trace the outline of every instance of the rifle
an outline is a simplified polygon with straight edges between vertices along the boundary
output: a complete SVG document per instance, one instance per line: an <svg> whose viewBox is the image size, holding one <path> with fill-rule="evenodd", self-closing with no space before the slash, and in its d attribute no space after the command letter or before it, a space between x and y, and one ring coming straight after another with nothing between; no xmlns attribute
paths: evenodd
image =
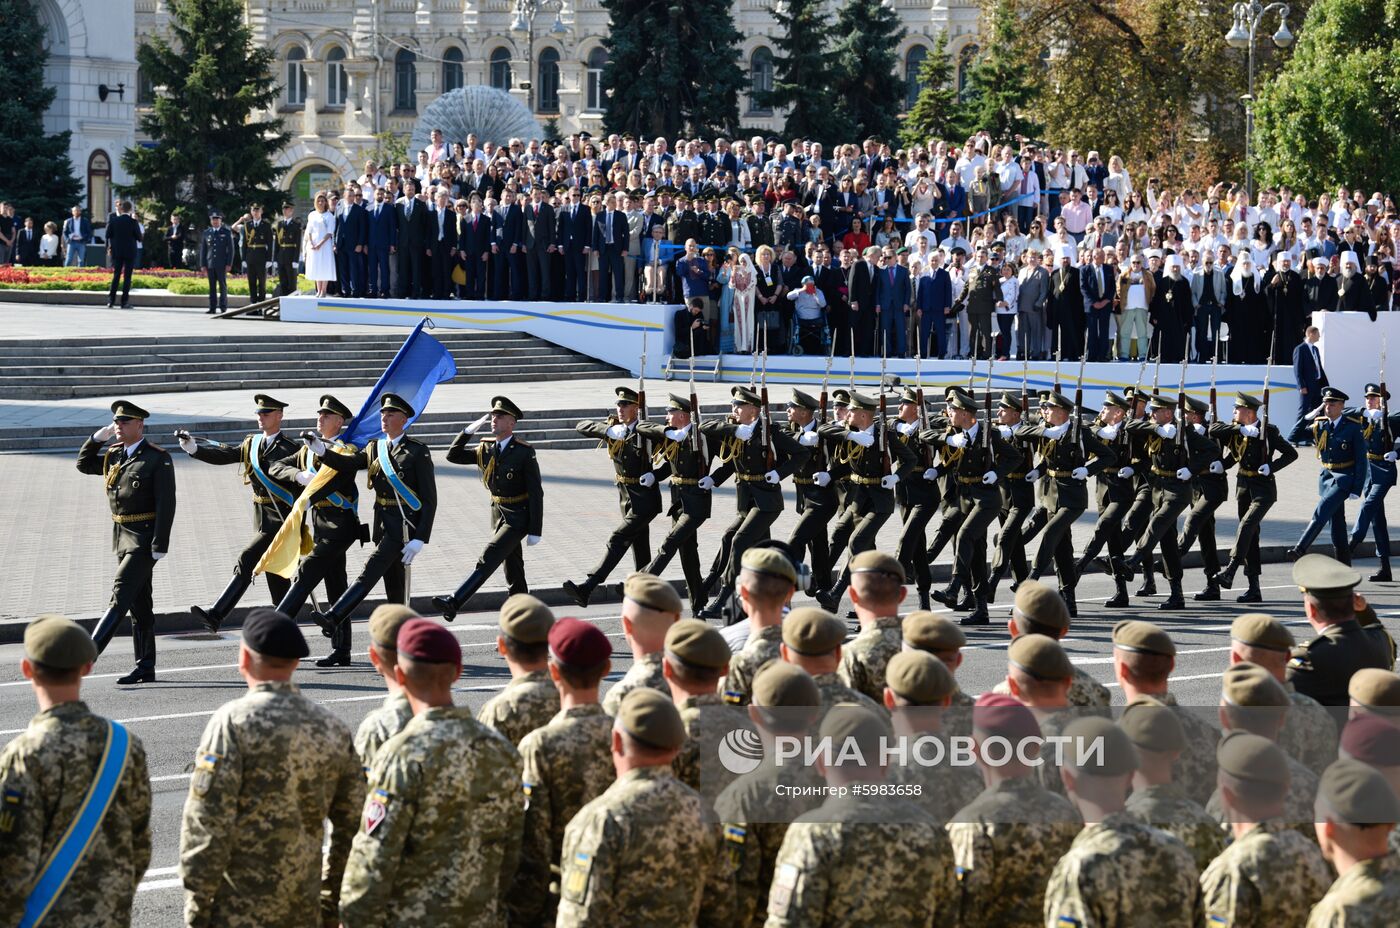
<svg viewBox="0 0 1400 928"><path fill-rule="evenodd" d="M1270 456L1268 433L1268 416L1270 397L1270 377L1272 364L1266 364L1266 370L1262 395L1262 400L1260 420L1260 436L1263 454L1261 458L1261 463L1268 463ZM1277 326L1272 331L1269 359L1272 362L1277 336Z"/></svg>
<svg viewBox="0 0 1400 928"><path fill-rule="evenodd" d="M976 361L975 352L970 354L970 363L967 391L971 396L973 393L975 379Z"/></svg>
<svg viewBox="0 0 1400 928"><path fill-rule="evenodd" d="M1074 409L1072 413L1072 427L1074 439L1077 443L1083 457L1084 451L1084 445L1082 429L1082 420L1081 411L1083 403L1083 380L1087 353L1081 354L1081 358L1076 387L1074 403Z"/></svg>
<svg viewBox="0 0 1400 928"><path fill-rule="evenodd" d="M771 432L771 424L768 389L766 379L766 372L768 356L768 349L767 326L764 330L760 390L761 399L760 420L766 457L766 470L773 470L775 461L775 455Z"/></svg>
<svg viewBox="0 0 1400 928"><path fill-rule="evenodd" d="M1178 411L1179 425L1177 433L1177 446L1183 446L1185 442L1185 434L1187 425L1186 408L1187 404L1186 397L1185 385L1189 360L1189 353L1184 352L1182 362L1178 393Z"/></svg>
<svg viewBox="0 0 1400 928"><path fill-rule="evenodd" d="M993 353L989 351L987 377L987 387L984 400L984 411L985 419L983 433L983 444L986 455L986 462L990 469L994 469L994 463L991 457L992 442L991 438L992 426L992 395Z"/></svg>
<svg viewBox="0 0 1400 928"><path fill-rule="evenodd" d="M852 335L850 342L849 369L849 373L848 388L852 393L855 389L855 382L854 378L856 361L855 360L854 339Z"/></svg>
<svg viewBox="0 0 1400 928"><path fill-rule="evenodd" d="M754 340L754 348L752 354L752 363L749 387L752 389L757 385L757 375L759 364L759 337L756 336ZM762 338L766 346L766 338L767 326L763 327Z"/></svg>
<svg viewBox="0 0 1400 928"><path fill-rule="evenodd" d="M1028 356L1023 350L1023 373L1022 384L1021 411L1023 419L1028 415L1029 405L1028 382Z"/></svg>
<svg viewBox="0 0 1400 928"><path fill-rule="evenodd" d="M915 394L918 406L917 422L921 431L928 427L925 411L925 399L921 373L922 355L922 344L916 347L916 373ZM933 466L931 450L927 444L923 444L923 458L925 469Z"/></svg>
<svg viewBox="0 0 1400 928"><path fill-rule="evenodd" d="M640 361L638 393L638 421L645 421L646 415L645 372L647 353L647 334L644 328L643 333L643 344Z"/></svg>
<svg viewBox="0 0 1400 928"><path fill-rule="evenodd" d="M825 368L820 396L820 413L819 424L825 424L827 420L828 390L831 371L834 358L835 340L833 339L831 350L828 356Z"/></svg>
<svg viewBox="0 0 1400 928"><path fill-rule="evenodd" d="M1062 391L1061 378L1061 365L1062 351L1058 348L1055 353L1055 363L1053 383L1053 391L1058 394Z"/></svg>
<svg viewBox="0 0 1400 928"><path fill-rule="evenodd" d="M1211 367L1211 380L1209 394L1209 406L1210 422L1218 420L1217 403L1217 390L1216 377L1219 354L1220 332L1217 333Z"/></svg>
<svg viewBox="0 0 1400 928"><path fill-rule="evenodd" d="M891 462L886 431L887 402L885 385L888 333L882 333L882 345L879 404L879 418L877 432L882 461L882 475L888 475L891 471Z"/></svg>
<svg viewBox="0 0 1400 928"><path fill-rule="evenodd" d="M693 451L701 455L701 466L702 476L708 475L708 456L703 454L703 440L700 434L701 422L701 412L695 385L695 369L694 330L690 329L691 351L689 377L689 399L691 407L692 420L690 444Z"/></svg>
<svg viewBox="0 0 1400 928"><path fill-rule="evenodd" d="M1381 424L1384 446L1387 451L1392 449L1393 442L1388 423L1388 403L1385 373L1385 368L1387 349L1387 338L1383 331L1380 358L1379 383L1381 398L1381 405L1382 417Z"/></svg>
<svg viewBox="0 0 1400 928"><path fill-rule="evenodd" d="M1156 396L1159 389L1159 377L1161 361L1160 347L1154 362L1154 367L1152 387L1152 396Z"/></svg>

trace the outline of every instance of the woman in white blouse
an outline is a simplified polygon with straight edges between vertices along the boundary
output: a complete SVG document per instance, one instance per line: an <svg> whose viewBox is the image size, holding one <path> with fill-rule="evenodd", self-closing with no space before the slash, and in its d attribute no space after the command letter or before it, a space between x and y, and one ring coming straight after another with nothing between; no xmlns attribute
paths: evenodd
<svg viewBox="0 0 1400 928"><path fill-rule="evenodd" d="M1121 156L1113 155L1108 160L1108 175L1104 182L1105 193L1110 190L1116 193L1120 201L1124 199L1132 189L1130 177L1124 166Z"/></svg>
<svg viewBox="0 0 1400 928"><path fill-rule="evenodd" d="M329 210L328 196L323 192L319 192L314 199L315 210L308 217L304 239L305 275L315 283L317 297L325 297L328 283L337 279L334 255L333 239L336 225L336 218Z"/></svg>

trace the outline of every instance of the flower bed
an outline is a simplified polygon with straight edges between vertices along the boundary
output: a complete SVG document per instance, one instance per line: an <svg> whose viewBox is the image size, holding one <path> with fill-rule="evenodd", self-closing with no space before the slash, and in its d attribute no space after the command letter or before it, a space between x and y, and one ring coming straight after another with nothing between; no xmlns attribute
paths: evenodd
<svg viewBox="0 0 1400 928"><path fill-rule="evenodd" d="M83 291L108 291L111 279L111 270L99 267L23 267L8 265L0 267L0 290ZM161 268L141 268L133 274L132 289L164 289L176 295L205 295L209 289L205 275L189 270ZM228 289L230 294L248 295L247 277L229 274ZM302 277L299 285L310 289L311 283ZM275 288L275 277L270 282Z"/></svg>

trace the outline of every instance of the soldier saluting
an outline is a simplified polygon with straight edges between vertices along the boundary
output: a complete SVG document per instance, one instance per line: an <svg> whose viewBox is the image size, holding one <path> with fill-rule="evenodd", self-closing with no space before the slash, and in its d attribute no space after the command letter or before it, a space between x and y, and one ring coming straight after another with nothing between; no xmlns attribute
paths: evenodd
<svg viewBox="0 0 1400 928"><path fill-rule="evenodd" d="M145 421L151 414L128 400L118 400L112 404L113 422L94 433L81 447L76 466L81 473L103 476L113 522L112 548L118 560L110 604L92 634L99 655L106 647L123 617L131 613L136 666L132 672L116 681L120 686L155 681L155 648L151 577L155 562L167 555L176 506L175 476L170 454L144 437ZM107 445L115 437L118 443Z"/></svg>
<svg viewBox="0 0 1400 928"><path fill-rule="evenodd" d="M244 259L246 264L250 303L257 303L266 299L266 283L267 265L274 246L274 231L271 224L263 217L263 205L255 203L251 205L249 213L240 218L234 226L234 231L241 233Z"/></svg>
<svg viewBox="0 0 1400 928"><path fill-rule="evenodd" d="M1330 527L1332 541L1337 559L1346 565L1351 562L1349 538L1345 518L1345 503L1348 497L1360 495L1366 475L1366 440L1362 416L1345 412L1344 405L1349 396L1335 387L1325 387L1322 392L1322 404L1314 413L1311 435L1320 465L1318 480L1319 502L1301 537L1286 554L1295 560L1305 553L1324 527Z"/></svg>
<svg viewBox="0 0 1400 928"><path fill-rule="evenodd" d="M181 449L196 460L215 465L237 464L243 481L252 490L254 537L240 554L231 580L212 607L191 606L191 610L206 630L215 635L253 581L255 567L274 539L300 490L295 479L280 479L270 472L273 464L296 454L297 444L281 432L281 424L287 404L264 393L253 396L259 431L246 436L237 446L211 442L199 443L188 431L176 431ZM287 579L268 572L267 581L273 604L283 601L291 585Z"/></svg>

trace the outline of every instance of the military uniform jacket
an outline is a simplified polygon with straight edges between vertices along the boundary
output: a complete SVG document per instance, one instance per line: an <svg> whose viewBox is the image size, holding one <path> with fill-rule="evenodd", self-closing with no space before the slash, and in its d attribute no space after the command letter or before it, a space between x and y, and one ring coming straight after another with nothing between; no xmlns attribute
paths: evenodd
<svg viewBox="0 0 1400 928"><path fill-rule="evenodd" d="M752 682L758 672L769 663L781 658L781 624L751 630L749 637L743 648L731 658L725 675L719 682L718 690L727 704L737 706L748 706L752 700Z"/></svg>
<svg viewBox="0 0 1400 928"><path fill-rule="evenodd" d="M1284 440L1277 426L1268 423L1266 434L1252 437L1242 434L1240 425L1231 422L1211 424L1208 434L1222 445L1228 467L1231 463L1236 466L1236 496L1272 500L1277 498L1275 474L1298 459L1298 453L1291 443ZM1259 467L1267 462L1271 472L1267 475L1259 474Z"/></svg>
<svg viewBox="0 0 1400 928"><path fill-rule="evenodd" d="M916 458L916 466L907 480L902 478L895 488L896 501L903 507L918 505L937 506L942 495L938 480L925 480L922 473L935 465L932 446L922 438L923 431L917 421L913 423L903 423L896 416L887 420L885 426L892 442L904 445Z"/></svg>
<svg viewBox="0 0 1400 928"><path fill-rule="evenodd" d="M1000 437L1021 454L1013 468L1000 483L1004 508L1016 507L1028 510L1034 506L1034 487L1024 479L1035 467L1035 442L1026 434L1024 422L1013 426L996 426Z"/></svg>
<svg viewBox="0 0 1400 928"><path fill-rule="evenodd" d="M275 225L275 241L278 258L294 260L299 256L303 229L299 219L280 219Z"/></svg>
<svg viewBox="0 0 1400 928"><path fill-rule="evenodd" d="M1150 469L1151 463L1148 442L1153 435L1152 430L1124 429L1127 434L1130 457L1122 461L1120 466L1126 465L1134 467L1133 485L1135 489L1134 495L1149 495L1152 486ZM1131 422L1144 422L1148 419L1125 419L1125 425Z"/></svg>
<svg viewBox="0 0 1400 928"><path fill-rule="evenodd" d="M1138 478L1133 459L1135 436L1123 427L1127 420L1120 421L1115 432L1110 433L1112 437L1105 437L1103 430L1109 427L1097 416L1088 426L1095 436L1105 443L1117 457L1116 467L1101 470L1096 477L1096 502L1101 512L1110 502L1129 503L1136 494ZM1136 472L1130 477L1117 477L1118 470L1127 466L1134 466ZM1145 448L1145 443L1137 443Z"/></svg>
<svg viewBox="0 0 1400 928"><path fill-rule="evenodd" d="M781 511L784 507L781 485L766 483L764 475L771 469L777 471L780 478L789 476L808 459L811 449L804 447L788 432L773 427L767 419L757 421L750 437L746 441L738 436L738 424L725 420L710 420L703 423L702 430L716 445L720 465L711 475L717 485L733 475L736 481L737 509L742 513L753 507L766 512ZM765 435L771 437L773 461L769 463Z"/></svg>
<svg viewBox="0 0 1400 928"><path fill-rule="evenodd" d="M1334 422L1321 415L1314 419L1310 428L1318 459L1323 471L1319 476L1320 480L1341 485L1349 494L1360 493L1366 474L1366 452L1363 421L1359 415L1344 413Z"/></svg>
<svg viewBox="0 0 1400 928"><path fill-rule="evenodd" d="M546 670L538 670L513 678L506 688L483 705L477 715L477 721L500 732L517 747L523 738L533 730L546 724L559 712L559 698L558 691Z"/></svg>
<svg viewBox="0 0 1400 928"><path fill-rule="evenodd" d="M624 696L633 689L648 687L669 695L669 686L663 675L662 663L663 657L662 652L654 652L643 655L634 661L622 678L607 691L602 700L604 711L611 716L616 716Z"/></svg>
<svg viewBox="0 0 1400 928"><path fill-rule="evenodd" d="M993 428L987 433L985 422L979 421L972 433L950 426L943 430L930 429L920 434L921 439L929 445L940 449L940 466L959 494L977 499L995 498L1001 492L997 486L983 483L983 477L989 471L997 472L998 482L1003 482L1023 462L1023 451L1003 438L999 429ZM955 435L962 435L965 443L959 448L948 442Z"/></svg>
<svg viewBox="0 0 1400 928"><path fill-rule="evenodd" d="M1167 832L1182 842L1191 853L1198 870L1203 871L1220 853L1226 845L1226 830L1200 804L1189 798L1178 783L1165 783L1132 790L1124 809L1143 822Z"/></svg>
<svg viewBox="0 0 1400 928"><path fill-rule="evenodd" d="M1209 469L1210 464L1219 461L1224 465L1222 445L1210 433L1208 427L1191 425L1189 427L1194 435L1193 441L1197 440L1208 449L1207 465L1205 469L1197 473L1192 481L1192 499L1203 498L1209 502L1218 505L1222 503L1228 498L1229 492L1228 478L1225 473L1218 474L1212 473Z"/></svg>
<svg viewBox="0 0 1400 928"><path fill-rule="evenodd" d="M99 767L107 737L105 721L90 712L84 702L65 702L35 715L27 729L0 751L0 874L0 919L7 925L17 925L41 869L76 818ZM150 815L152 803L145 751L139 738L131 733L127 765L106 814L87 851L49 911L43 924L57 926L129 926L132 900L151 859Z"/></svg>
<svg viewBox="0 0 1400 928"><path fill-rule="evenodd" d="M1400 426L1400 414L1383 417L1380 410L1375 410L1376 418L1367 417L1367 411L1355 410L1353 414L1361 418L1363 423L1363 442L1366 454L1368 479L1371 483L1387 486L1394 486L1396 482L1396 463L1384 459L1384 454L1395 450L1395 438L1397 430Z"/></svg>
<svg viewBox="0 0 1400 928"><path fill-rule="evenodd" d="M1367 634L1355 619L1330 625L1310 641L1294 649L1287 667L1287 679L1298 692L1311 697L1324 706L1349 706L1348 685L1351 677L1358 669L1373 668L1390 669L1390 657L1381 641Z"/></svg>
<svg viewBox="0 0 1400 928"><path fill-rule="evenodd" d="M1154 489L1169 494L1188 493L1192 482L1180 480L1176 475L1179 469L1185 467L1195 475L1207 469L1211 460L1218 459L1218 445L1178 422L1174 423L1179 428L1175 438L1166 438L1156 433L1158 427L1152 419L1130 423L1126 427L1129 432L1145 434L1151 483Z"/></svg>
<svg viewBox="0 0 1400 928"><path fill-rule="evenodd" d="M1383 856L1358 863L1335 881L1326 894L1313 908L1306 923L1307 928L1383 928L1394 925L1397 911L1400 907L1400 853L1393 851Z"/></svg>
<svg viewBox="0 0 1400 928"><path fill-rule="evenodd" d="M823 424L815 420L806 427L800 428L790 422L785 431L801 444L803 433L815 433L817 443L813 445L804 445L810 452L805 461L793 470L793 482L796 488L797 508L800 513L811 510L835 513L838 503L838 479L831 469L834 465L835 443L831 438L822 434L820 430ZM815 474L827 472L832 478L825 488L815 484ZM836 466L837 473L841 473L843 468Z"/></svg>
<svg viewBox="0 0 1400 928"><path fill-rule="evenodd" d="M231 230L224 225L217 229L211 227L204 230L200 238L199 255L199 267L221 270L232 265L234 249L234 240Z"/></svg>
<svg viewBox="0 0 1400 928"><path fill-rule="evenodd" d="M452 463L477 466L480 470L482 482L491 497L493 509L508 526L526 530L527 535L543 536L543 486L535 449L521 438L513 436L501 450L497 439L490 437L482 439L473 447L469 447L472 437L462 431L447 452L447 460Z"/></svg>
<svg viewBox="0 0 1400 928"><path fill-rule="evenodd" d="M1203 905L1208 925L1223 925L1232 928L1269 928L1285 925L1303 925L1313 904L1324 895L1331 880L1331 872L1317 844L1277 820L1270 820L1259 824L1226 848L1203 870L1201 878Z"/></svg>
<svg viewBox="0 0 1400 928"><path fill-rule="evenodd" d="M582 420L575 427L578 434L597 439L604 444L615 470L614 480L618 488L619 504L624 517L635 514L654 515L661 513L660 488L656 483L646 488L639 483L640 476L653 471L653 443L637 429L637 422L629 429L625 438L613 439L608 437L607 428L620 423L616 417L610 416L604 421Z"/></svg>
<svg viewBox="0 0 1400 928"><path fill-rule="evenodd" d="M870 627L863 628L853 639L843 646L839 674L845 683L878 703L883 703L886 670L889 660L903 649L902 620L897 616L886 616L877 619Z"/></svg>
<svg viewBox="0 0 1400 928"><path fill-rule="evenodd" d="M669 478L671 505L667 513L674 519L685 513L699 520L708 519L712 512L712 493L698 486L700 479L710 474L714 446L709 437L693 424L685 439L676 442L666 436L666 427L662 423L646 421L639 423L637 430L655 451L652 464L658 479Z"/></svg>
<svg viewBox="0 0 1400 928"><path fill-rule="evenodd" d="M255 220L250 220L242 225L243 239L243 246L246 260L255 260L266 261L275 243L275 239L273 227L267 219Z"/></svg>
<svg viewBox="0 0 1400 928"><path fill-rule="evenodd" d="M1087 481L1074 480L1073 471L1081 466L1087 469L1090 477L1118 467L1118 459L1113 450L1094 434L1090 428L1079 426L1071 419L1071 427L1058 439L1045 437L1045 424L1024 426L1024 435L1036 441L1040 468L1048 481L1046 485L1045 502L1047 508L1088 509Z"/></svg>
<svg viewBox="0 0 1400 928"><path fill-rule="evenodd" d="M90 437L79 450L77 469L84 474L103 476L113 522L112 547L117 556L137 551L156 553L167 552L176 508L176 493L174 469L170 454L144 438L129 457L120 443L105 447Z"/></svg>
<svg viewBox="0 0 1400 928"><path fill-rule="evenodd" d="M219 443L199 443L192 457L203 462L218 465L238 464L241 479L252 490L254 530L261 533L276 533L290 510L290 503L276 497L253 472L252 455L256 453L258 465L283 495L293 500L299 496L302 488L296 483L294 473L288 479L281 479L273 473L274 464L296 454L299 446L283 432L279 432L269 444L259 432L246 437L236 446Z"/></svg>
<svg viewBox="0 0 1400 928"><path fill-rule="evenodd" d="M349 545L360 537L360 523L358 513L358 491L353 472L337 472L329 484L316 492L311 499L310 514L315 540ZM272 462L265 471L282 486L290 487L294 497L299 497L303 488L295 482L296 474L304 470L317 471L321 460L303 445L291 456Z"/></svg>
<svg viewBox="0 0 1400 928"><path fill-rule="evenodd" d="M310 912L333 918L358 808L364 797L364 779L348 726L336 716L309 700L291 682L264 682L217 710L207 724L194 758L194 770L182 820L180 872L184 883L187 925L241 928L307 924ZM322 867L326 820L331 822L330 851Z"/></svg>
<svg viewBox="0 0 1400 928"><path fill-rule="evenodd" d="M399 692L388 695L380 707L371 711L361 722L354 735L354 747L361 761L363 771L367 779L379 748L402 729L413 716L412 710L406 694Z"/></svg>
<svg viewBox="0 0 1400 928"><path fill-rule="evenodd" d="M348 455L329 450L321 462L336 469L353 473L368 468L368 487L375 492L375 516L374 537L376 542L383 536L385 524L390 521L397 525L405 517L409 524L406 539L428 543L435 516L437 501L434 470L429 447L406 435L402 435L396 445L391 443L389 456L396 472L407 488L415 494L420 502L419 510L412 509L407 501L400 501L391 481L383 472L378 459L378 443L389 439L380 437L369 441L363 453Z"/></svg>
<svg viewBox="0 0 1400 928"><path fill-rule="evenodd" d="M901 481L922 477L919 460L911 447L893 439L893 430L887 430L878 417L873 428L874 442L867 447L850 439L853 432L846 424L833 423L819 427L820 435L835 442L833 454L836 464L847 481L847 504L862 514L889 514L895 511L894 491L881 486L882 477L889 473L897 474Z"/></svg>

